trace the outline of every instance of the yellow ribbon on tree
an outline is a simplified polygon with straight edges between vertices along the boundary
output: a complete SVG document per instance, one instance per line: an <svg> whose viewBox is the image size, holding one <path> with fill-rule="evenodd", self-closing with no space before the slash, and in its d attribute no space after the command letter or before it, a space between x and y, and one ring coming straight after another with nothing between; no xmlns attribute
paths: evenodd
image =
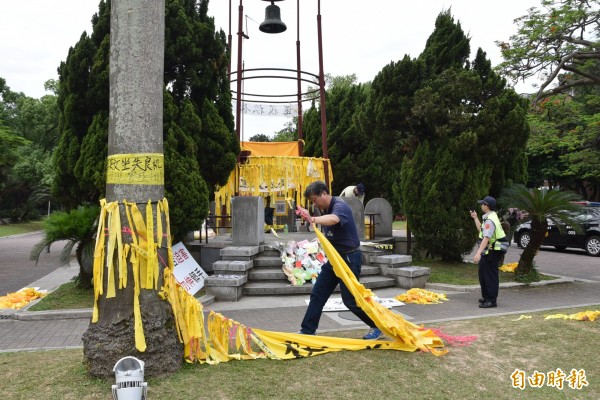
<svg viewBox="0 0 600 400"><path fill-rule="evenodd" d="M134 289L134 302L133 306L136 349L143 352L146 348L139 297L141 289L154 289L158 288L159 269L157 248L163 244L163 219L167 225L167 232L168 258L170 259L172 271L172 255L170 233L168 229L169 220L168 215L168 204L166 199L157 202L156 213L156 240L154 231L155 225L152 204L149 200L146 206L145 218L139 210L136 203L122 202L130 229L124 230L121 222L119 201L107 203L103 198L100 202L101 208L94 253L94 268L93 272L94 292L94 304L92 316L92 323L97 323L99 319L98 300L104 293L104 280L106 275L106 298L112 298L116 296L116 289L115 268L118 272L118 288L122 289L128 286L127 260L132 266ZM131 235L131 244L123 243L122 235L124 231Z"/></svg>

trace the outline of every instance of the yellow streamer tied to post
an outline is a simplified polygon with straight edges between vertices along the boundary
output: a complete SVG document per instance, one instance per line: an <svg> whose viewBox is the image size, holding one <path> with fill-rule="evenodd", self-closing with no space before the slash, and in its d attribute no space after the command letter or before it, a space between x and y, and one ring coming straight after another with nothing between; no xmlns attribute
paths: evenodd
<svg viewBox="0 0 600 400"><path fill-rule="evenodd" d="M126 288L128 283L127 263L128 259L132 266L134 289L134 302L133 306L136 350L145 351L146 347L139 297L141 289L158 289L159 269L157 247L163 244L163 220L166 220L168 252L172 264L171 240L168 228L168 204L166 198L157 203L156 221L156 240L154 232L154 219L151 202L147 202L145 218L139 210L136 203L122 202L128 222L128 228L123 229L119 202L108 203L103 198L100 202L101 208L94 257L93 281L94 285L94 306L92 316L92 323L99 322L98 300L103 294L104 280L106 276L106 298L116 297L117 283L120 290ZM123 231L131 235L131 244L123 243L122 235ZM118 270L118 281L115 277ZM163 219L162 213L166 214Z"/></svg>

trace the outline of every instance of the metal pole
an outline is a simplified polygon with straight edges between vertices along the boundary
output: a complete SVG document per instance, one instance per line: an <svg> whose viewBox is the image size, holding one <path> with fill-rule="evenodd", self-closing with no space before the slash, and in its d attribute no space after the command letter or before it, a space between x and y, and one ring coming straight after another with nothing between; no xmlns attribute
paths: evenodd
<svg viewBox="0 0 600 400"><path fill-rule="evenodd" d="M229 55L228 72L229 79L231 82L231 71L232 51L232 45L231 24L231 17L232 5L231 0L229 0L229 21L228 42L228 51Z"/></svg>
<svg viewBox="0 0 600 400"><path fill-rule="evenodd" d="M242 51L243 29L243 7L242 0L240 0L239 10L238 33L238 52L236 82L237 89L236 106L236 116L235 120L236 122L235 127L238 140L240 142L240 129L241 117L240 119L241 111L241 84L242 80L241 76L242 66ZM239 155L238 160L239 162Z"/></svg>
<svg viewBox="0 0 600 400"><path fill-rule="evenodd" d="M318 0L318 7L317 21L318 31L319 74L321 118L322 143L323 157L325 160L324 164L325 182L329 188L330 182L328 163L327 138L326 121L326 111L325 90L325 86L323 62L322 37L320 5L320 0Z"/></svg>
<svg viewBox="0 0 600 400"><path fill-rule="evenodd" d="M296 43L297 57L297 86L298 118L298 136L299 156L303 156L303 142L302 119L302 101L301 92L302 94L301 85L301 72L300 31L300 13L299 4L300 0L297 0L297 39Z"/></svg>

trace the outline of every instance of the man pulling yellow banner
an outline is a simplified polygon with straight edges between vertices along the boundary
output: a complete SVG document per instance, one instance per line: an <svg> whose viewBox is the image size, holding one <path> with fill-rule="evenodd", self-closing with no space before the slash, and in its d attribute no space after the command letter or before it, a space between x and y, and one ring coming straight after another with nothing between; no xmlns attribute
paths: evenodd
<svg viewBox="0 0 600 400"><path fill-rule="evenodd" d="M152 287L156 284L156 271L159 260L155 250L163 244L163 221L165 222L166 244L168 253L160 296L170 303L175 317L179 339L184 345L184 354L186 361L214 364L235 359L254 359L258 358L287 359L306 357L344 350L382 349L414 351L418 349L440 355L445 353L442 340L430 330L426 330L408 322L398 315L391 312L373 300L373 293L360 284L341 256L322 233L316 230L317 236L326 252L335 273L343 282L359 306L378 328L393 340L363 340L268 331L250 328L214 312L210 312L206 326L202 304L178 285L172 272L174 268L169 222L168 204L166 199L159 203L156 219L156 237L153 233L153 215L149 213L144 217L134 205L126 203L128 226L122 227L116 204L103 202L98 234L94 272L95 300L101 295L106 282L107 297L114 296L114 292L134 283L136 298L134 305L136 348L143 353L146 349L141 313L137 299L140 289ZM131 246L122 242L120 233L126 227L135 238ZM133 265L133 280L126 275L124 265L128 258ZM108 251L104 253L105 226L110 226L108 240ZM96 322L101 317L95 304L92 322Z"/></svg>
<svg viewBox="0 0 600 400"><path fill-rule="evenodd" d="M315 228L317 236L329 259L330 276L321 272L311 295L312 309L310 303L300 332L296 334L253 329L213 312L209 313L207 337L204 333L203 314L197 304L180 298L188 296L186 292L177 287L172 279L164 279L172 284L163 293L171 302L178 320L182 340L185 344L185 355L187 360L211 363L223 362L232 359L252 359L259 358L288 359L306 357L343 350L386 349L408 351L423 350L439 356L447 352L441 339L433 332L413 324L376 302L372 292L359 283L354 271L347 265L344 258L351 260L349 253L354 253L358 266L357 273L360 273L360 250L357 236L354 249L349 249L343 257L326 236L339 239L339 233L325 228L325 235ZM324 304L339 281L341 286L344 303L372 329L364 336L367 340L320 336L314 336ZM323 215L317 218L309 216L306 210L299 208L298 213L312 224L317 223L327 226L335 226L341 222L353 226L353 219L341 212L341 218L333 213L334 203L323 182L316 182L306 187L305 196L322 209ZM392 340L378 340L383 332ZM347 242L349 238L342 236L341 243ZM178 310L178 305L183 306L183 311ZM325 283L319 282L326 275Z"/></svg>

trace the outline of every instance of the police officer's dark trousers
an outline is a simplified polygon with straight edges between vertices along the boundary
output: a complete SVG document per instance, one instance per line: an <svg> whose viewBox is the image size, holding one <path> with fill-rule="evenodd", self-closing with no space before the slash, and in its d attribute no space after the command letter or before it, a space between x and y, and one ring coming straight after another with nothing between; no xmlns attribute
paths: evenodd
<svg viewBox="0 0 600 400"><path fill-rule="evenodd" d="M499 273L498 269L501 256L501 252L490 250L488 253L481 256L478 266L478 272L482 296L485 301L496 304L499 288Z"/></svg>

